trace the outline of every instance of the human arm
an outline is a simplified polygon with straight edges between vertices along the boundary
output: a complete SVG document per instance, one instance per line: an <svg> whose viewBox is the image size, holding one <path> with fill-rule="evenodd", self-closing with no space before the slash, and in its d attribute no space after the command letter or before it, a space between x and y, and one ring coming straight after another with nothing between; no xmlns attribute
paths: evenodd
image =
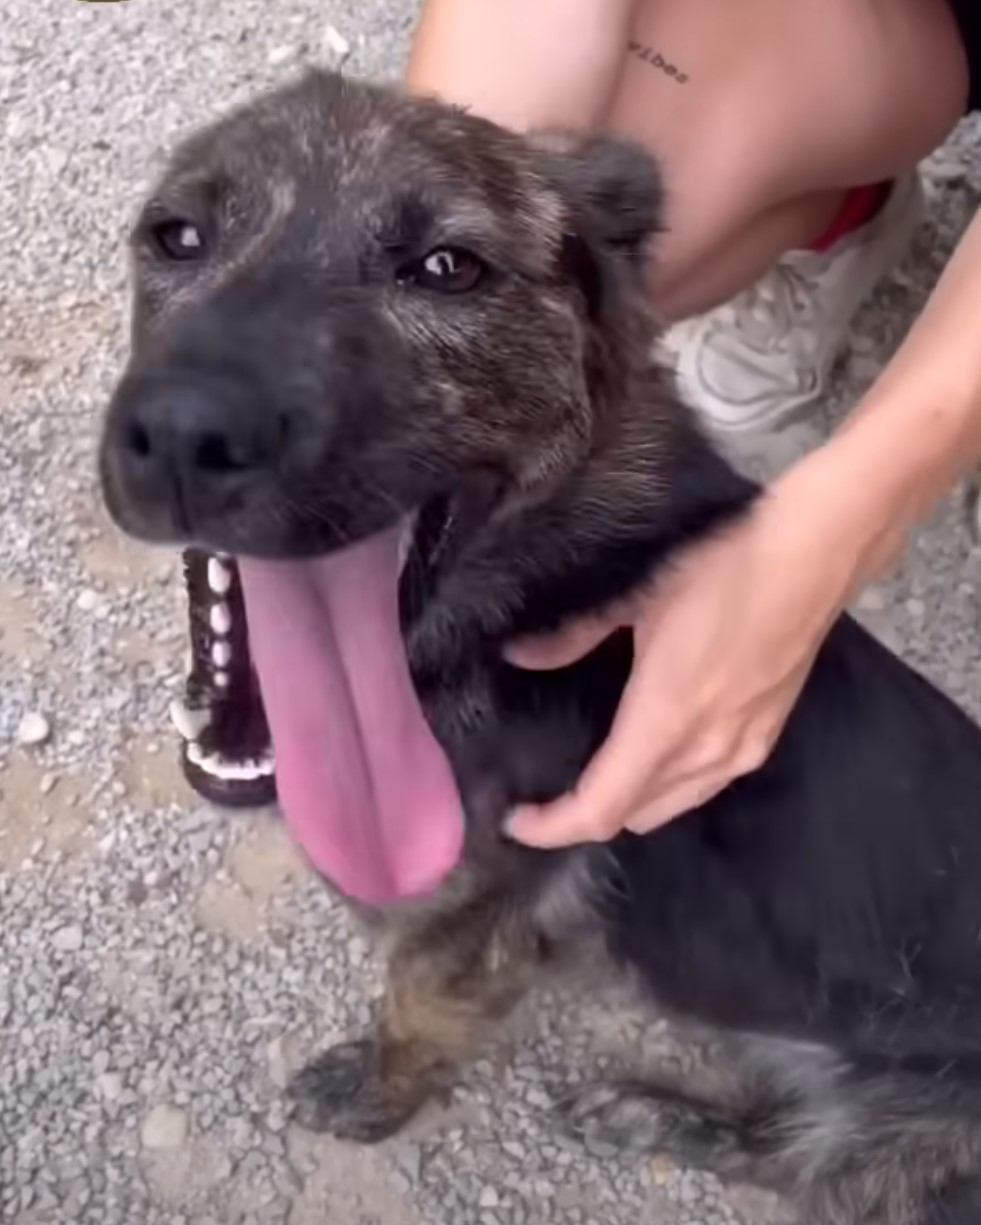
<svg viewBox="0 0 981 1225"><path fill-rule="evenodd" d="M438 95L445 100L465 106L501 124L520 130L553 127L586 130L595 127L606 113L618 80L637 0L471 0L426 0L415 34L407 72L407 83L413 92Z"/></svg>

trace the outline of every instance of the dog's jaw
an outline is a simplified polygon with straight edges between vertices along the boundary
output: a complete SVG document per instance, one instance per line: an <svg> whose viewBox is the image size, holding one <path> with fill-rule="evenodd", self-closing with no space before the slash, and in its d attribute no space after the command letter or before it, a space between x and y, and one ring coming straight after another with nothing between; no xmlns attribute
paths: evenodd
<svg viewBox="0 0 981 1225"><path fill-rule="evenodd" d="M228 555L188 548L183 555L184 584L187 601L191 659L182 697L171 704L171 717L181 741L181 765L190 787L208 801L227 807L261 807L276 799L275 765L269 729L251 659L247 626L237 563Z"/></svg>

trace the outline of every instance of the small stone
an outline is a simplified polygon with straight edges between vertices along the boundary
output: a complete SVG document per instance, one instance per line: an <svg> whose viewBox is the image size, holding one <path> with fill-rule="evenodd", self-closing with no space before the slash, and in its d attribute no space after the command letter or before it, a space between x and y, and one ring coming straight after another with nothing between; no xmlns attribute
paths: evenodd
<svg viewBox="0 0 981 1225"><path fill-rule="evenodd" d="M41 712L29 712L23 716L17 728L16 735L17 742L22 745L31 747L38 746L47 741L51 733L51 728L48 720Z"/></svg>
<svg viewBox="0 0 981 1225"><path fill-rule="evenodd" d="M55 932L52 938L52 945L56 950L64 952L75 952L81 949L83 942L83 933L81 927L77 925L67 925Z"/></svg>
<svg viewBox="0 0 981 1225"><path fill-rule="evenodd" d="M334 25L327 25L324 34L324 41L327 47L338 60L343 60L350 54L351 46L349 41Z"/></svg>
<svg viewBox="0 0 981 1225"><path fill-rule="evenodd" d="M96 610L99 603L99 598L98 593L91 589L84 589L77 598L76 605L81 611L90 613Z"/></svg>
<svg viewBox="0 0 981 1225"><path fill-rule="evenodd" d="M106 1072L97 1077L96 1083L99 1093L106 1101L111 1102L118 1100L123 1090L123 1081L119 1074L111 1072Z"/></svg>
<svg viewBox="0 0 981 1225"><path fill-rule="evenodd" d="M271 67L280 66L286 63L294 56L295 50L292 46L283 44L272 48L267 55L267 62Z"/></svg>
<svg viewBox="0 0 981 1225"><path fill-rule="evenodd" d="M419 1146L414 1144L403 1144L396 1153L396 1162L412 1186L418 1184L421 1172L421 1165L422 1155Z"/></svg>
<svg viewBox="0 0 981 1225"><path fill-rule="evenodd" d="M289 1079L289 1072L283 1037L279 1035L267 1044L266 1051L270 1077L277 1088L285 1089Z"/></svg>
<svg viewBox="0 0 981 1225"><path fill-rule="evenodd" d="M886 600L884 592L877 587L871 586L861 592L857 600L858 610L870 612L878 612L884 610L886 606Z"/></svg>
<svg viewBox="0 0 981 1225"><path fill-rule="evenodd" d="M188 1122L185 1112L174 1106L163 1103L154 1107L145 1118L141 1131L141 1140L144 1148L152 1150L170 1150L180 1148L188 1137Z"/></svg>
<svg viewBox="0 0 981 1225"><path fill-rule="evenodd" d="M656 1185L661 1186L668 1184L675 1170L673 1164L663 1156L656 1156L651 1163L651 1170L654 1181Z"/></svg>
<svg viewBox="0 0 981 1225"><path fill-rule="evenodd" d="M498 1193L493 1186L485 1186L481 1191L478 1202L481 1209L492 1209L499 1206L500 1200Z"/></svg>
<svg viewBox="0 0 981 1225"><path fill-rule="evenodd" d="M57 785L58 781L57 776L51 773L45 773L40 780L40 791L43 796L49 795Z"/></svg>

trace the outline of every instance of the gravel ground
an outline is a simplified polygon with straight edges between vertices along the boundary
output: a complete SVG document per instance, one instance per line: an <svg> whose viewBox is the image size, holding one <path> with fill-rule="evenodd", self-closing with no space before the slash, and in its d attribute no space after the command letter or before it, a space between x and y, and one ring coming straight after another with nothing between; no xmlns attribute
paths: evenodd
<svg viewBox="0 0 981 1225"><path fill-rule="evenodd" d="M474 1069L451 1102L419 1122L410 1135L374 1151L355 1150L296 1132L284 1118L280 1087L309 1050L361 1027L379 982L369 946L307 873L269 814L231 818L196 804L178 778L164 714L182 662L182 625L173 558L122 542L104 522L92 480L97 414L123 357L124 270L121 232L160 151L177 133L306 59L347 63L356 71L397 71L413 13L412 0L364 0L355 9L332 0L143 1L116 6L0 0L0 196L0 398L4 441L0 457L0 1219L22 1225L56 1223L437 1225L709 1223L768 1220L776 1207L747 1191L724 1194L711 1180L655 1163L639 1167L560 1143L545 1115L552 1085L624 1051L676 1052L669 1033L643 1019L622 991L597 1006L559 987L523 1018L515 1057L491 1056ZM978 619L981 570L956 499L919 535L897 580L862 597L861 613L879 633L981 715ZM930 163L931 211L912 256L861 315L825 421L786 433L750 458L772 469L818 439L873 377L923 298L980 194L981 167L964 130Z"/></svg>

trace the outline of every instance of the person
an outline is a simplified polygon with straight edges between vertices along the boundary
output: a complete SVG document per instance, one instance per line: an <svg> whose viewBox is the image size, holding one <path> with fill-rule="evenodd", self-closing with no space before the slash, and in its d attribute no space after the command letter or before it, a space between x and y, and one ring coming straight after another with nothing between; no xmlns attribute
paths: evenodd
<svg viewBox="0 0 981 1225"><path fill-rule="evenodd" d="M981 11L968 0L533 0L426 0L412 43L408 87L455 101L513 128L605 128L642 142L660 161L666 189L665 231L656 246L649 279L683 389L712 429L728 433L776 427L820 402L858 306L878 279L902 257L918 224L923 199L916 167L981 100ZM522 667L556 667L578 658L618 625L634 628L636 662L612 730L574 791L545 806L520 808L510 819L511 836L528 845L550 847L648 831L698 805L766 761L831 624L864 584L880 575L901 549L908 532L981 456L981 218L974 219L895 356L837 433L775 480L751 516L723 537L688 551L669 578L599 618L566 626L551 638L513 644L508 655Z"/></svg>

